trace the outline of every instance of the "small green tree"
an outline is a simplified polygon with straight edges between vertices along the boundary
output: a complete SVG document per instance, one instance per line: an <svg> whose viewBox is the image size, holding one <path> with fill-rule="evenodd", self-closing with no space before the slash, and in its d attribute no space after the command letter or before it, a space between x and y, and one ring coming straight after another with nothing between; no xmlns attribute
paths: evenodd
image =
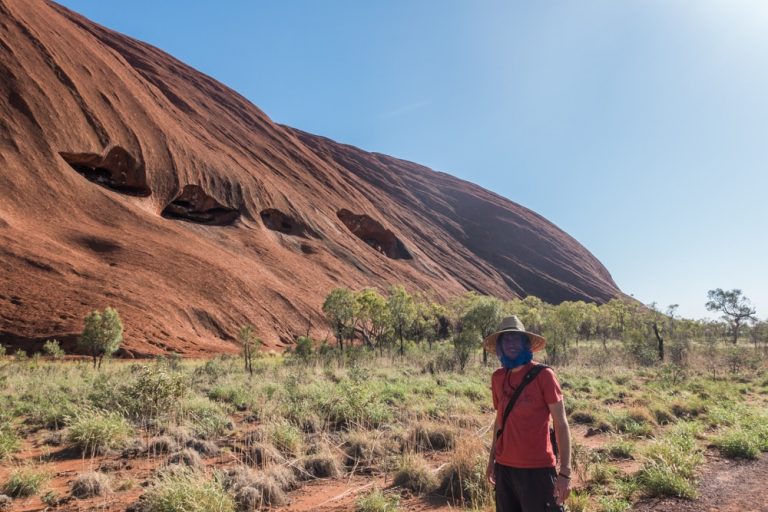
<svg viewBox="0 0 768 512"><path fill-rule="evenodd" d="M55 339L51 339L46 341L42 348L44 354L54 359L61 359L65 354L64 350L60 346L59 342Z"/></svg>
<svg viewBox="0 0 768 512"><path fill-rule="evenodd" d="M394 333L400 343L399 352L402 357L404 354L404 341L405 335L411 327L415 319L417 312L415 303L413 298L405 289L402 285L394 285L389 289L388 309Z"/></svg>
<svg viewBox="0 0 768 512"><path fill-rule="evenodd" d="M460 371L463 373L472 354L477 348L480 345L481 339L478 333L472 330L465 330L454 335L453 340L455 358L458 363Z"/></svg>
<svg viewBox="0 0 768 512"><path fill-rule="evenodd" d="M475 296L470 301L467 309L461 318L462 331L473 331L483 339L494 332L502 318L503 314L503 304L498 298L487 296ZM488 360L487 352L483 348L483 365L487 364Z"/></svg>
<svg viewBox="0 0 768 512"><path fill-rule="evenodd" d="M309 361L312 357L314 352L313 341L310 337L306 336L299 336L296 342L294 352L295 356L305 362Z"/></svg>
<svg viewBox="0 0 768 512"><path fill-rule="evenodd" d="M242 346L241 356L243 357L245 369L251 375L253 375L253 360L255 356L257 345L262 345L263 343L260 338L256 337L254 328L250 325L245 325L238 331L238 337Z"/></svg>
<svg viewBox="0 0 768 512"><path fill-rule="evenodd" d="M329 293L324 302L322 308L324 314L334 332L336 338L341 352L343 352L343 341L346 336L352 337L358 317L359 309L354 293L346 288L340 287L334 289Z"/></svg>
<svg viewBox="0 0 768 512"><path fill-rule="evenodd" d="M746 322L756 320L756 309L752 307L749 299L744 296L741 289L725 290L718 288L713 290L708 291L708 301L705 307L710 311L717 311L723 313L723 318L731 324L732 330L732 343L736 344L742 327Z"/></svg>
<svg viewBox="0 0 768 512"><path fill-rule="evenodd" d="M85 319L83 331L78 343L79 349L92 357L94 368L100 368L104 356L111 356L119 347L123 339L123 324L116 309L108 307L102 312L95 310L88 314Z"/></svg>

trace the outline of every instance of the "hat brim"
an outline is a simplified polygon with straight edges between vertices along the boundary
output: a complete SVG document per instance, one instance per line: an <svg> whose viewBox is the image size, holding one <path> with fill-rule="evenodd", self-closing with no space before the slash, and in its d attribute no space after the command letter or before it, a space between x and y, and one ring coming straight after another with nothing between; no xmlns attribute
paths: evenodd
<svg viewBox="0 0 768 512"><path fill-rule="evenodd" d="M488 352L492 354L496 354L496 341L501 334L507 332L515 332L523 334L529 338L531 345L531 351L536 352L542 350L546 343L545 337L536 334L511 328L512 329L507 329L496 332L490 335L483 340L483 348Z"/></svg>

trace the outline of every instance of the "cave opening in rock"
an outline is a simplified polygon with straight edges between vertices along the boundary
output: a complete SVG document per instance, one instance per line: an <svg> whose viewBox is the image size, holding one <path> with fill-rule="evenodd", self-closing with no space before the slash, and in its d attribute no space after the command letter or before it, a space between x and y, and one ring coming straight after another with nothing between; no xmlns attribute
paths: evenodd
<svg viewBox="0 0 768 512"><path fill-rule="evenodd" d="M268 229L289 235L306 237L308 235L313 235L314 233L311 229L302 222L287 214L275 208L269 208L261 211L260 216L263 223Z"/></svg>
<svg viewBox="0 0 768 512"><path fill-rule="evenodd" d="M161 214L164 218L187 221L200 224L220 226L231 225L239 218L240 212L236 209L223 205L207 193L198 185L186 185L180 194L169 204L165 208Z"/></svg>
<svg viewBox="0 0 768 512"><path fill-rule="evenodd" d="M355 214L346 209L342 209L337 212L337 216L352 233L368 245L377 251L392 259L405 259L409 260L413 258L410 253L402 242L392 231L385 228L377 221L368 215L362 214Z"/></svg>
<svg viewBox="0 0 768 512"><path fill-rule="evenodd" d="M104 156L93 153L77 153L59 152L60 156L78 173L90 181L106 188L128 195L142 197L147 197L151 195L151 189L147 183L145 171L143 165L139 163L123 148L117 146L110 149Z"/></svg>

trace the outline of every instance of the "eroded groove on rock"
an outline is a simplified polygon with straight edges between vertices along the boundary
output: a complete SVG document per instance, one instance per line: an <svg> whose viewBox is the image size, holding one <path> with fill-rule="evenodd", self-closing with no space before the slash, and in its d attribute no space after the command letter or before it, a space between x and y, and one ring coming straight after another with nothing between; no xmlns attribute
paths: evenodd
<svg viewBox="0 0 768 512"><path fill-rule="evenodd" d="M165 218L185 221L208 225L224 226L233 224L240 217L240 212L236 209L223 205L197 185L186 185L180 194L165 208L161 214Z"/></svg>
<svg viewBox="0 0 768 512"><path fill-rule="evenodd" d="M396 237L392 231L385 228L377 221L369 216L364 214L355 214L346 209L342 209L337 212L338 217L352 233L374 249L392 259L412 259L412 256L400 239Z"/></svg>
<svg viewBox="0 0 768 512"><path fill-rule="evenodd" d="M132 196L146 197L151 195L151 190L146 181L146 175L143 164L139 163L123 148L116 146L108 151L104 156L93 153L79 153L59 152L60 156L77 172L90 181L112 190Z"/></svg>
<svg viewBox="0 0 768 512"><path fill-rule="evenodd" d="M289 235L306 237L308 235L313 236L314 232L302 222L287 214L275 208L269 208L261 211L260 214L262 221L268 229Z"/></svg>

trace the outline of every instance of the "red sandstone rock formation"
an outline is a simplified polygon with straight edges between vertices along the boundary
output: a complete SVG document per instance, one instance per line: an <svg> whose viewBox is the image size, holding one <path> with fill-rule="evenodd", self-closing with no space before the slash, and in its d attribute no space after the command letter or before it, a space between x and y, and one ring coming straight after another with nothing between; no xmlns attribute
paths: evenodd
<svg viewBox="0 0 768 512"><path fill-rule="evenodd" d="M275 123L241 95L151 46L106 29L58 5L40 0L0 0L0 343L25 346L53 336L70 343L75 339L87 311L109 305L118 308L126 324L126 348L136 355L172 350L195 354L236 350L233 337L239 325L250 322L270 345L280 345L313 325L313 335L325 334L318 311L325 295L335 285L384 287L394 282L444 298L471 289L505 298L533 294L552 302L570 299L604 301L620 293L604 266L574 239L535 213L477 186L416 164L348 146Z"/></svg>

